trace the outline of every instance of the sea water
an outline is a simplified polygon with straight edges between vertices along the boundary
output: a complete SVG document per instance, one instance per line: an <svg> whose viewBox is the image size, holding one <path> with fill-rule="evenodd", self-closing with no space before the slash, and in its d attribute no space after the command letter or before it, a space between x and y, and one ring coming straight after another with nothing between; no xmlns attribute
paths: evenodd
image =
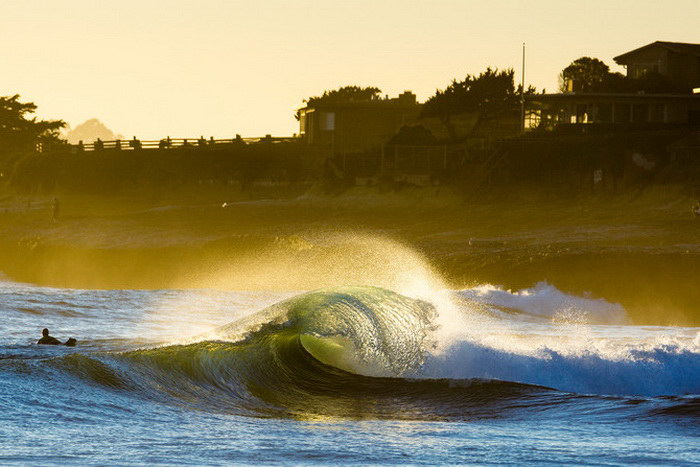
<svg viewBox="0 0 700 467"><path fill-rule="evenodd" d="M0 284L0 462L4 464L187 464L194 465L261 464L552 464L643 464L690 465L700 463L700 334L697 328L631 325L622 307L601 297L571 296L543 282L515 292L487 284L465 290L440 290L430 296L407 297L381 288L344 288L315 291L259 292L200 290L83 290L47 288L5 281ZM341 364L337 353L305 347L301 335L357 355L351 367ZM45 326L59 339L77 338L77 347L35 345Z"/></svg>

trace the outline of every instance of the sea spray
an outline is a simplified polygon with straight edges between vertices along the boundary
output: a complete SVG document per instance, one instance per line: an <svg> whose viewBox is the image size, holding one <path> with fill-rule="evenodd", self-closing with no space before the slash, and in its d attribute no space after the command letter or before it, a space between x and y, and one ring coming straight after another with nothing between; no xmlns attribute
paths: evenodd
<svg viewBox="0 0 700 467"><path fill-rule="evenodd" d="M697 330L693 328L676 328L665 336L655 327L643 328L623 325L628 322L622 307L599 298L571 296L545 283L540 283L531 288L519 291L508 291L491 285L479 286L451 293L453 300L460 303L459 308L464 311L464 325L442 334L442 339L421 368L419 375L427 378L478 379L493 379L541 385L575 393L654 396L676 394L695 394L700 392L700 348Z"/></svg>

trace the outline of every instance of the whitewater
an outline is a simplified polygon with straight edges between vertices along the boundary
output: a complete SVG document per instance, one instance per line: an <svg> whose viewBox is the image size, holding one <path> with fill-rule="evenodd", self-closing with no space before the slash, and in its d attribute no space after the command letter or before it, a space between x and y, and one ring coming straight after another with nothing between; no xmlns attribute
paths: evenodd
<svg viewBox="0 0 700 467"><path fill-rule="evenodd" d="M0 336L0 463L56 465L68 462L89 463L217 465L231 463L413 463L530 463L615 465L625 463L688 465L700 462L700 329L690 328L632 325L622 306L600 297L569 294L543 282L518 291L483 283L462 290L428 287L337 286L305 291L142 290L88 290L41 287L7 281L0 282ZM78 338L76 348L35 346L44 326L60 339Z"/></svg>

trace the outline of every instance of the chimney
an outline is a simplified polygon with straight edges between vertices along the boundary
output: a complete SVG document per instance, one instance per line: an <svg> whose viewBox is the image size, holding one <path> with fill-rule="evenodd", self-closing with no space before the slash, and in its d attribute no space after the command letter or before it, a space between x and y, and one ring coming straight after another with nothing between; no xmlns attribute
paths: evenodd
<svg viewBox="0 0 700 467"><path fill-rule="evenodd" d="M415 104L417 100L416 99L416 95L409 90L407 90L400 94L398 98L400 102L408 104Z"/></svg>

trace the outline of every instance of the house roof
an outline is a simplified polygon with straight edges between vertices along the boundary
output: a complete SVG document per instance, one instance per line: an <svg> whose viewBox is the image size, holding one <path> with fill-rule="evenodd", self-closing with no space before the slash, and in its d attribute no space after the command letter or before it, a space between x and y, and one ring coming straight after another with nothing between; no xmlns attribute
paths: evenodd
<svg viewBox="0 0 700 467"><path fill-rule="evenodd" d="M614 61L618 63L623 63L630 56L647 49L654 47L663 47L675 53L686 55L693 55L700 56L700 44L674 42L656 41L615 57L614 56Z"/></svg>

